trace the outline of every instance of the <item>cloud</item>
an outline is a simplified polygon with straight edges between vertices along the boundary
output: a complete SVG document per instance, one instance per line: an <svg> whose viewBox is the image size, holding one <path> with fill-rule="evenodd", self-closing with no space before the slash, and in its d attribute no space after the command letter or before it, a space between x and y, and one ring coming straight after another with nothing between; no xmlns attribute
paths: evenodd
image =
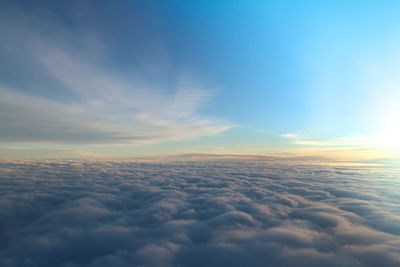
<svg viewBox="0 0 400 267"><path fill-rule="evenodd" d="M40 161L4 160L0 162L0 266L246 266L396 266L400 264L400 226L398 186L395 169L352 166L325 165L266 157L235 156L201 157L189 157L154 160L54 160Z"/></svg>
<svg viewBox="0 0 400 267"><path fill-rule="evenodd" d="M0 54L9 64L0 66L6 74L1 77L0 92L2 96L0 103L0 122L2 126L0 133L0 142L4 143L37 142L79 144L110 144L147 143L160 141L189 139L202 136L215 135L233 126L225 120L200 115L197 110L211 98L216 90L206 89L187 75L181 74L187 70L181 70L171 73L168 66L163 63L166 59L160 58L158 63L142 64L146 56L149 60L157 54L159 46L163 47L161 38L148 38L147 49L136 50L139 41L131 40L133 48L124 50L127 54L135 52L139 55L127 56L132 66L125 66L126 62L119 62L116 58L122 47L114 47L112 29L105 30L91 24L104 23L95 18L91 21L87 21L88 16L96 16L85 7L81 7L82 13L71 12L71 7L66 8L66 16L81 21L75 28L58 18L50 4L34 10L28 15L15 5L3 5L10 15L5 14L1 22L0 31L7 33L1 36ZM156 74L150 69L164 66L167 75ZM164 76L173 77L174 81L167 82ZM139 33L131 32L133 36L140 38ZM161 44L151 49L153 42Z"/></svg>
<svg viewBox="0 0 400 267"><path fill-rule="evenodd" d="M318 156L321 158L328 158L336 160L342 160L355 161L353 160L367 161L381 159L381 160L398 159L398 152L392 147L390 149L379 144L382 137L378 136L361 136L343 137L321 138L317 139L305 134L297 133L285 133L278 136L287 141L292 146L289 152L304 157L313 157Z"/></svg>

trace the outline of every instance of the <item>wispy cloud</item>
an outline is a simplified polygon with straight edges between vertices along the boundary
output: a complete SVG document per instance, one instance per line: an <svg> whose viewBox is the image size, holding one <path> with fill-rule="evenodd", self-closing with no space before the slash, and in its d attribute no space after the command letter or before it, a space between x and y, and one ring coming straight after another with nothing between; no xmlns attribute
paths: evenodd
<svg viewBox="0 0 400 267"><path fill-rule="evenodd" d="M321 139L323 138L317 139L303 133L285 133L280 135L280 137L287 140L292 147L291 152L302 156L306 155L321 156L335 159L346 160L366 160L382 158L388 158L397 157L396 153L386 146L382 146L380 140L384 137L380 136L364 136L342 137L329 138Z"/></svg>
<svg viewBox="0 0 400 267"><path fill-rule="evenodd" d="M54 21L32 17L30 23L34 22L35 27L31 27L26 20L8 22L4 21L7 32L12 33L13 38L3 38L2 53L13 48L11 52L17 58L26 57L30 58L28 66L20 66L35 77L24 77L30 81L22 85L16 81L0 86L1 97L0 101L1 121L0 142L7 143L32 142L79 143L103 144L128 143L141 143L172 140L179 140L217 134L230 128L231 124L224 120L203 116L197 113L198 108L212 97L214 91L203 87L178 73L174 88L162 88L140 78L140 74L133 71L128 75L121 75L118 71L111 68L105 63L110 56L108 43L93 29L83 31L72 31ZM16 72L16 76L24 74ZM50 30L48 25L53 25Z"/></svg>
<svg viewBox="0 0 400 267"><path fill-rule="evenodd" d="M284 133L279 136L289 140L293 144L301 146L322 147L345 147L359 145L367 145L369 138L367 137L353 137L322 139L318 140L312 137L303 134L293 133Z"/></svg>

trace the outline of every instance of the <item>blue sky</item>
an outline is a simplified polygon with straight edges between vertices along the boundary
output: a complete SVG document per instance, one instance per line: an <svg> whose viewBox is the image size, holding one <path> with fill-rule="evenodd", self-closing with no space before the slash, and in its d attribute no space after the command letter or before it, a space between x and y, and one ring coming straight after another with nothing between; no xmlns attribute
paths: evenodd
<svg viewBox="0 0 400 267"><path fill-rule="evenodd" d="M389 148L399 150L397 116L400 112L396 100L400 99L399 78L400 2L394 1L84 1L2 1L0 15L0 112L0 157L113 157L189 153L296 153L304 155L351 150L368 151Z"/></svg>

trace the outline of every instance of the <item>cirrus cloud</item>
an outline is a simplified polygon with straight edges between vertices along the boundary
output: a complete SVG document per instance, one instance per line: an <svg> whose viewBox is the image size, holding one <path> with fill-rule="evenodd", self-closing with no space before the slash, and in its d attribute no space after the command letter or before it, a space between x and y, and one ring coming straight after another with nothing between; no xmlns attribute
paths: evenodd
<svg viewBox="0 0 400 267"><path fill-rule="evenodd" d="M115 30L107 28L96 14L94 4L74 2L65 8L68 19L81 21L78 25L72 26L70 21L57 15L58 10L50 3L39 5L28 13L17 3L9 3L5 2L0 13L0 32L5 33L0 36L0 55L7 64L1 64L2 73L0 77L0 122L2 126L0 132L0 143L30 143L45 142L49 143L102 144L143 143L172 140L180 140L217 134L231 128L232 124L222 119L201 115L198 109L208 102L216 90L206 89L188 75L189 70L184 69L172 70L169 64L168 52L162 38L155 33L145 37L141 30L134 27L139 22L130 20L129 36L134 39L129 41L133 47L125 50L127 59L119 59L122 43L116 45L113 41ZM120 38L126 38L127 33L121 30L128 25L116 25L122 32ZM144 18L139 23L147 23L149 27L153 24Z"/></svg>

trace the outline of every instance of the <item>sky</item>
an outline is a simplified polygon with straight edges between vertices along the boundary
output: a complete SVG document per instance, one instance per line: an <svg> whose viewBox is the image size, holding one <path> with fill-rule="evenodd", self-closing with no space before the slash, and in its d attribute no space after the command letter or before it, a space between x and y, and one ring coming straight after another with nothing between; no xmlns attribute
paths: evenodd
<svg viewBox="0 0 400 267"><path fill-rule="evenodd" d="M115 158L193 153L230 154L264 154L332 157L345 160L398 157L400 149L399 135L400 65L400 3L395 1L285 1L0 1L0 158Z"/></svg>
<svg viewBox="0 0 400 267"><path fill-rule="evenodd" d="M181 1L149 0L46 0L40 1L0 0L0 265L13 267L170 266L269 266L308 267L312 266L383 267L400 266L400 199L399 195L400 139L400 1L338 0L334 1L314 0Z"/></svg>

